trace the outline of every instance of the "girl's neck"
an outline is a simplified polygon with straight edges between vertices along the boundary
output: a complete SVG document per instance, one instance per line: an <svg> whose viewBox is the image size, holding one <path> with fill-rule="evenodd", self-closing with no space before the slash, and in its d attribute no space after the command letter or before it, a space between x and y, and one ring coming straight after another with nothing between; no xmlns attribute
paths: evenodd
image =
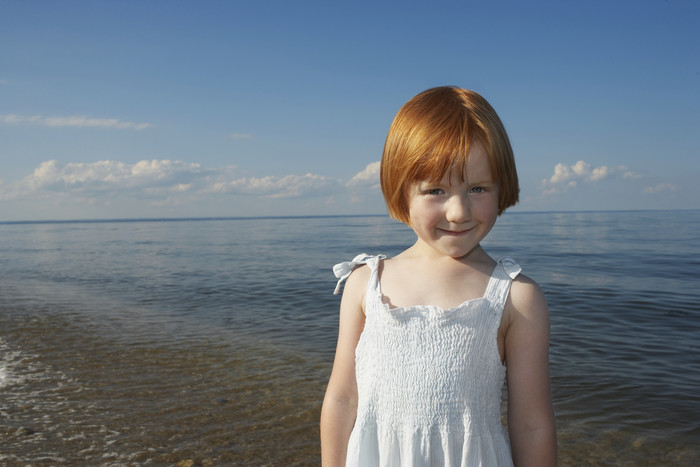
<svg viewBox="0 0 700 467"><path fill-rule="evenodd" d="M424 243L419 239L415 244L403 252L399 256L414 260L447 264L453 264L457 263L465 265L474 265L485 262L492 263L493 261L490 257L479 244L471 250L465 255L457 258L446 255L432 248L428 245Z"/></svg>
<svg viewBox="0 0 700 467"><path fill-rule="evenodd" d="M469 300L483 297L489 278L496 264L481 247L477 246L466 255L460 258L453 258L448 255L426 252L425 246L418 243L397 256L383 263L383 268L380 273L380 281L383 300L391 307L408 307L416 305L434 305L447 310Z"/></svg>

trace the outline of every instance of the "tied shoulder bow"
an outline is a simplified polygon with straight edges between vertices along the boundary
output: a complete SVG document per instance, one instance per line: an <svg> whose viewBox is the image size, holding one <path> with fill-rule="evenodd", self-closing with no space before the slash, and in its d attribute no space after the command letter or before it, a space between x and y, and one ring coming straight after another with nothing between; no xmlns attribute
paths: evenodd
<svg viewBox="0 0 700 467"><path fill-rule="evenodd" d="M334 292L336 295L339 293L341 285L350 275L355 268L360 265L365 264L372 260L377 261L385 258L385 255L379 255L375 256L362 253L355 257L352 261L344 262L339 263L333 266L333 270L334 274L338 279Z"/></svg>

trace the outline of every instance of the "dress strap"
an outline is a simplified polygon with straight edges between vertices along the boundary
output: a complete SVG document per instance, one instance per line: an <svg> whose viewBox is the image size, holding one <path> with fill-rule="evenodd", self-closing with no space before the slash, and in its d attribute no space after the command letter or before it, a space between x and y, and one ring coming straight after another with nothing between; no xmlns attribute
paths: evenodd
<svg viewBox="0 0 700 467"><path fill-rule="evenodd" d="M373 272L377 272L379 261L387 257L384 255L370 255L362 253L355 257L352 261L339 263L333 266L334 275L338 278L338 281L333 294L338 294L342 284L350 275L355 268L363 264L367 264Z"/></svg>
<svg viewBox="0 0 700 467"><path fill-rule="evenodd" d="M491 302L496 306L496 310L500 313L503 309L509 293L512 280L518 276L521 271L521 267L510 257L504 257L499 259L490 279L485 296Z"/></svg>

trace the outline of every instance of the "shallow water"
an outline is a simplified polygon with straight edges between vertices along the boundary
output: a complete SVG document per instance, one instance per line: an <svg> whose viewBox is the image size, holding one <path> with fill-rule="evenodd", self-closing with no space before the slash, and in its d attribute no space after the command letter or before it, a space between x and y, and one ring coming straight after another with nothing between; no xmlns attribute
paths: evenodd
<svg viewBox="0 0 700 467"><path fill-rule="evenodd" d="M413 240L408 229L385 217L344 217L71 223L0 224L0 465L318 465L318 416L333 356L339 298L331 294L335 282L329 267L360 252L396 254ZM662 212L505 214L483 246L494 256L512 255L546 292L552 320L552 384L558 429L560 465L697 465L700 460L700 316L698 283L700 272L700 211ZM662 239L649 225L665 226Z"/></svg>

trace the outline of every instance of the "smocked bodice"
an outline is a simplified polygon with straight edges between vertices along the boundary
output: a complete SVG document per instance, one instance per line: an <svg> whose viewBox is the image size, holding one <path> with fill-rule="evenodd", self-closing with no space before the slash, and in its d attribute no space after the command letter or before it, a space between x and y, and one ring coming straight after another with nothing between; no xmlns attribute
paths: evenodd
<svg viewBox="0 0 700 467"><path fill-rule="evenodd" d="M338 264L334 269L341 282L359 264L367 264L371 270L365 301L365 326L356 349L356 375L358 390L358 405L357 418L349 443L347 465L369 466L488 465L512 465L507 437L500 419L501 394L505 376L505 367L500 361L497 339L503 309L510 287L511 280L520 272L520 267L509 257L499 260L490 279L484 296L449 309L430 306L391 308L384 302L379 281L379 263L384 256L359 255L352 262Z"/></svg>

